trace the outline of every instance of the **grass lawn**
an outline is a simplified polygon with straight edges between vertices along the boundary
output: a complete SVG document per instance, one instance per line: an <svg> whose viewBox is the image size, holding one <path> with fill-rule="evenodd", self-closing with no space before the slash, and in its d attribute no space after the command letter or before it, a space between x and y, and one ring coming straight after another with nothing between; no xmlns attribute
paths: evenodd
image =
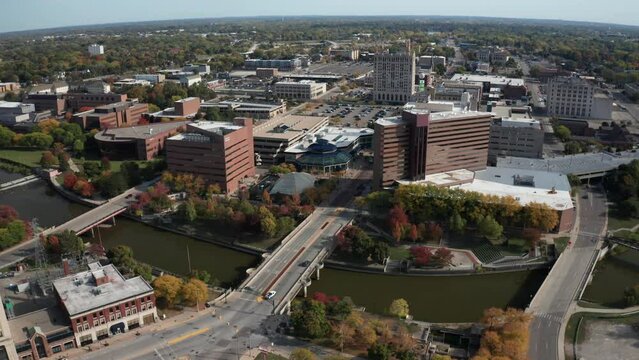
<svg viewBox="0 0 639 360"><path fill-rule="evenodd" d="M508 255L512 255L519 256L526 251L528 251L529 247L526 240L519 238L509 238L506 245L502 248L502 252Z"/></svg>
<svg viewBox="0 0 639 360"><path fill-rule="evenodd" d="M119 172L122 164L123 163L127 160L123 161L117 160L111 160L110 163L111 167L111 171L115 172ZM86 158L83 160L77 158L73 158L74 163L79 166L85 161L100 161L100 159ZM141 167L139 168L143 168L148 161L138 160L132 161L136 163Z"/></svg>
<svg viewBox="0 0 639 360"><path fill-rule="evenodd" d="M39 162L41 158L43 150L34 150L26 149L22 150L18 149L0 149L0 158L10 160L19 163L23 164L30 167L36 167L40 166Z"/></svg>
<svg viewBox="0 0 639 360"><path fill-rule="evenodd" d="M568 244L570 237L559 237L554 240L555 247L558 254L562 253L566 248Z"/></svg>
<svg viewBox="0 0 639 360"><path fill-rule="evenodd" d="M613 324L639 325L639 314L635 314L622 316L611 314L576 313L572 315L568 321L565 333L565 343L570 344L576 343L579 344L583 342L585 337L585 330L586 322L590 320L606 320ZM577 329L580 319L583 319L578 329Z"/></svg>
<svg viewBox="0 0 639 360"><path fill-rule="evenodd" d="M409 258L410 257L410 253L409 248L407 248L402 246L399 246L395 247L390 247L389 250L389 256L394 260L404 260Z"/></svg>
<svg viewBox="0 0 639 360"><path fill-rule="evenodd" d="M622 228L631 228L639 224L639 219L631 217L627 217L623 214L619 214L614 206L609 207L608 216L608 230L616 230ZM634 197L628 200L632 202L632 203L639 207L639 201Z"/></svg>

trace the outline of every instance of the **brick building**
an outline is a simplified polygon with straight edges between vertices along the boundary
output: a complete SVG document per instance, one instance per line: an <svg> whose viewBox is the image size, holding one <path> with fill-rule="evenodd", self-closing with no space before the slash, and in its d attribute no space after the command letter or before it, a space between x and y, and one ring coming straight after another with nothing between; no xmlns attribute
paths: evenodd
<svg viewBox="0 0 639 360"><path fill-rule="evenodd" d="M67 109L70 111L76 112L85 107L89 107L93 108L104 105L123 102L127 100L127 94L117 94L113 93L103 94L70 93L65 95Z"/></svg>
<svg viewBox="0 0 639 360"><path fill-rule="evenodd" d="M253 134L252 119L244 118L236 118L232 124L224 122L198 122L187 125L186 132L174 136L166 140L166 154L168 169L173 172L190 173L201 176L210 182L219 184L225 192L232 193L239 190L241 180L255 175L255 157L253 143Z"/></svg>
<svg viewBox="0 0 639 360"><path fill-rule="evenodd" d="M144 103L138 103L136 99L131 101L126 101L113 103L96 107L92 110L74 114L71 121L76 123L84 129L105 129L137 125L143 114L148 112L148 104Z"/></svg>
<svg viewBox="0 0 639 360"><path fill-rule="evenodd" d="M122 159L151 160L164 150L166 139L179 133L186 130L188 121L165 123L157 123L146 125L118 128L111 128L103 130L95 135L95 139L102 155L106 156L110 159Z"/></svg>

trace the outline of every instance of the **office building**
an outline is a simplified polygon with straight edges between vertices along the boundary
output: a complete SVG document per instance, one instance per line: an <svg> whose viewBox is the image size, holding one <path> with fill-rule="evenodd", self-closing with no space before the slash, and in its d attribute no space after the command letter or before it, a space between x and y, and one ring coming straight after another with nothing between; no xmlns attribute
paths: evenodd
<svg viewBox="0 0 639 360"><path fill-rule="evenodd" d="M503 65L503 64L507 63L510 59L510 53L506 50L501 49L497 49L492 53L491 60L493 64Z"/></svg>
<svg viewBox="0 0 639 360"><path fill-rule="evenodd" d="M199 84L202 80L201 76L196 74L188 73L179 73L172 75L167 75L165 81L176 83L186 87L189 87L193 85Z"/></svg>
<svg viewBox="0 0 639 360"><path fill-rule="evenodd" d="M286 106L284 102L274 103L259 103L235 101L220 101L212 100L207 102L203 102L200 107L201 112L205 112L210 108L217 108L222 115L231 114L240 117L247 117L255 119L270 119L282 114L286 111Z"/></svg>
<svg viewBox="0 0 639 360"><path fill-rule="evenodd" d="M24 101L24 103L34 104L36 112L50 111L55 116L59 116L63 115L66 111L66 100L64 96L59 94L29 94Z"/></svg>
<svg viewBox="0 0 639 360"><path fill-rule="evenodd" d="M104 46L102 45L97 44L93 44L88 46L88 52L90 56L94 56L103 55L104 53Z"/></svg>
<svg viewBox="0 0 639 360"><path fill-rule="evenodd" d="M221 122L199 122L188 124L185 132L166 139L166 154L168 169L173 172L190 173L202 177L209 182L216 183L227 193L234 193L239 189L244 179L255 175L255 157L252 133L253 129L252 119L244 118L236 118L233 123Z"/></svg>
<svg viewBox="0 0 639 360"><path fill-rule="evenodd" d="M273 60L253 59L249 59L245 60L244 67L247 69L254 70L258 68L276 68L280 71L292 71L302 67L302 61L298 58L295 59L287 60L271 59Z"/></svg>
<svg viewBox="0 0 639 360"><path fill-rule="evenodd" d="M165 75L163 74L138 74L134 76L135 81L136 80L144 80L149 82L154 85L165 81Z"/></svg>
<svg viewBox="0 0 639 360"><path fill-rule="evenodd" d="M415 181L422 180L428 175L462 169L473 171L484 169L487 163L490 128L492 114L472 111L448 111L436 113L416 108L404 110L402 116L380 119L375 122L375 134L373 140L374 161L373 172L373 187L378 188L391 186L398 180L406 180Z"/></svg>
<svg viewBox="0 0 639 360"><path fill-rule="evenodd" d="M326 83L319 83L309 80L303 80L298 82L288 81L283 81L277 82L274 86L274 93L278 98L282 98L294 100L310 100L315 99L326 92Z"/></svg>
<svg viewBox="0 0 639 360"><path fill-rule="evenodd" d="M478 61L486 63L490 63L491 61L492 49L490 48L482 48L476 51L476 57Z"/></svg>
<svg viewBox="0 0 639 360"><path fill-rule="evenodd" d="M195 74L203 75L207 75L210 74L210 66L205 64L188 64L184 66L182 70L185 72L191 72Z"/></svg>
<svg viewBox="0 0 639 360"><path fill-rule="evenodd" d="M253 135L255 151L259 156L262 162L266 164L277 164L285 161L285 150L293 146L302 141L305 136L317 133L319 130L328 125L329 121L329 117L288 115L284 117L276 117L254 128Z"/></svg>
<svg viewBox="0 0 639 360"><path fill-rule="evenodd" d="M451 79L452 81L465 82L473 82L482 84L483 92L485 96L492 92L497 92L507 99L518 100L527 95L527 89L524 80L520 78L512 78L496 75L464 74L455 74Z"/></svg>
<svg viewBox="0 0 639 360"><path fill-rule="evenodd" d="M490 132L489 155L488 160L490 164L495 164L498 157L512 156L530 158L543 158L544 131L540 121L531 119L518 119L504 118L493 120L490 127Z"/></svg>
<svg viewBox="0 0 639 360"><path fill-rule="evenodd" d="M200 108L200 104L201 100L197 97L191 97L183 99L174 102L174 106L148 115L151 120L156 119L175 119L179 120L190 119L194 118L198 113Z"/></svg>
<svg viewBox="0 0 639 360"><path fill-rule="evenodd" d="M94 137L100 151L101 155L114 160L152 160L164 150L166 139L186 130L187 121L174 121L165 123L155 123L151 124L116 128L107 128L97 133Z"/></svg>
<svg viewBox="0 0 639 360"><path fill-rule="evenodd" d="M260 79L268 79L272 78L280 76L279 75L279 70L276 68L257 68L256 71L256 76Z"/></svg>
<svg viewBox="0 0 639 360"><path fill-rule="evenodd" d="M135 99L96 107L90 110L74 114L71 121L76 123L84 129L103 129L114 128L137 125L143 114L148 113L148 104L144 103L139 103Z"/></svg>
<svg viewBox="0 0 639 360"><path fill-rule="evenodd" d="M390 53L377 54L374 59L374 72L373 99L378 102L399 103L405 103L410 101L415 91L415 78L416 72L414 55L409 49L408 53L388 54Z"/></svg>
<svg viewBox="0 0 639 360"><path fill-rule="evenodd" d="M111 264L104 266L96 262L88 265L89 270L71 275L53 281L53 287L56 298L70 321L76 344L84 346L156 321L157 317L154 289L140 276L127 279Z"/></svg>
<svg viewBox="0 0 639 360"><path fill-rule="evenodd" d="M434 70L437 66L438 65L446 66L446 57L442 56L420 56L418 60L418 64L420 68L425 69L432 69Z"/></svg>
<svg viewBox="0 0 639 360"><path fill-rule="evenodd" d="M106 94L94 94L74 93L65 95L67 110L75 112L75 111L79 111L83 108L93 108L104 105L123 102L127 101L127 94L121 94L112 93Z"/></svg>
<svg viewBox="0 0 639 360"><path fill-rule="evenodd" d="M566 77L557 77L550 79L547 85L547 110L549 116L558 117L581 118L606 119L612 119L613 103L613 99L602 93L590 79L584 78L577 75Z"/></svg>
<svg viewBox="0 0 639 360"><path fill-rule="evenodd" d="M474 111L479 110L483 94L483 88L482 84L474 82L458 81L452 81L446 80L434 86L433 90L431 92L431 99L437 101L450 101L456 103L460 103L464 101L464 94L467 93L469 102L469 110Z"/></svg>
<svg viewBox="0 0 639 360"><path fill-rule="evenodd" d="M29 121L34 114L36 110L34 104L27 103L15 102L0 101L0 124L7 126L13 126L19 123Z"/></svg>
<svg viewBox="0 0 639 360"><path fill-rule="evenodd" d="M98 81L87 81L83 83L81 87L84 88L85 91L90 94L107 94L111 92L111 88L110 85L101 80L96 80Z"/></svg>
<svg viewBox="0 0 639 360"><path fill-rule="evenodd" d="M5 304L0 298L0 359L7 360L17 360L19 359L18 355L16 351L16 347L10 329L6 313L5 312Z"/></svg>

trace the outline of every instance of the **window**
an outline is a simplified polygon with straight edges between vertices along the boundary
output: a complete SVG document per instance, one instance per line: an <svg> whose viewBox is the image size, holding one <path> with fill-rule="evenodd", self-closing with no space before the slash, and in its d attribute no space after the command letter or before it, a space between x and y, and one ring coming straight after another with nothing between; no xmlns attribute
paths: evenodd
<svg viewBox="0 0 639 360"><path fill-rule="evenodd" d="M54 353L58 353L62 351L62 347L61 345L57 345L57 346L52 347L52 352Z"/></svg>
<svg viewBox="0 0 639 360"><path fill-rule="evenodd" d="M64 343L64 349L66 350L74 348L74 343L71 341Z"/></svg>
<svg viewBox="0 0 639 360"><path fill-rule="evenodd" d="M113 313L111 313L109 319L111 320L109 321L114 321L115 319L115 314Z"/></svg>
<svg viewBox="0 0 639 360"><path fill-rule="evenodd" d="M95 318L93 321L93 325L94 327L98 326L99 322L98 318Z"/></svg>

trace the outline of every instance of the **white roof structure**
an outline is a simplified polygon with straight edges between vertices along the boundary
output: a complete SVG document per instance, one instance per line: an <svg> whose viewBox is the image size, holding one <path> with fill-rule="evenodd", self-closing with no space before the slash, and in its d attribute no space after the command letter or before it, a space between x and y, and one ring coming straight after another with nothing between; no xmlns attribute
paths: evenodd
<svg viewBox="0 0 639 360"><path fill-rule="evenodd" d="M501 120L501 127L522 128L532 128L541 129L541 124L539 120L529 119L520 119L506 118Z"/></svg>
<svg viewBox="0 0 639 360"><path fill-rule="evenodd" d="M553 157L542 159L535 159L515 157L501 157L497 159L497 167L516 168L534 170L539 170L566 174L582 175L607 172L612 170L623 164L627 164L634 160L639 160L639 152L625 151L626 152L612 153L606 152L578 154Z"/></svg>
<svg viewBox="0 0 639 360"><path fill-rule="evenodd" d="M58 279L53 282L53 286L65 307L71 317L105 307L132 298L152 293L153 289L145 280L140 277L136 277L129 279L125 279L115 267L111 264L102 267L99 263L89 264L89 270ZM104 284L96 285L96 279L106 278Z"/></svg>
<svg viewBox="0 0 639 360"><path fill-rule="evenodd" d="M368 128L358 128L342 127L326 126L315 133L306 135L301 141L294 145L289 147L284 151L287 153L304 153L308 151L308 147L316 142L320 139L324 139L339 149L347 148L357 141L363 136L373 136L375 130Z"/></svg>
<svg viewBox="0 0 639 360"><path fill-rule="evenodd" d="M457 81L487 82L489 82L492 86L503 87L507 85L514 86L524 86L525 83L523 79L519 78L508 78L503 76L491 75L465 74L455 74L450 80Z"/></svg>

